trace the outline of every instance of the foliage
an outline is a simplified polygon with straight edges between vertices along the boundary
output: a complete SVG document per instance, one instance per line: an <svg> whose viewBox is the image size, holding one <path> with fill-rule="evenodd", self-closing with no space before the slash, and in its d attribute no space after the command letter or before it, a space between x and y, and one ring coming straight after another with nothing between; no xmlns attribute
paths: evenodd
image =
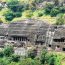
<svg viewBox="0 0 65 65"><path fill-rule="evenodd" d="M4 15L6 20L10 21L13 20L14 16L15 17L12 11L7 11Z"/></svg>
<svg viewBox="0 0 65 65"><path fill-rule="evenodd" d="M65 19L63 15L60 15L57 19L55 24L57 25L61 25L65 24L65 20L63 19Z"/></svg>
<svg viewBox="0 0 65 65"><path fill-rule="evenodd" d="M1 11L3 7L1 5L0 7L0 11Z"/></svg>
<svg viewBox="0 0 65 65"><path fill-rule="evenodd" d="M6 65L6 63L2 60L0 60L0 65Z"/></svg>
<svg viewBox="0 0 65 65"><path fill-rule="evenodd" d="M55 65L63 65L61 63L61 59L57 54L55 60L56 60L55 63Z"/></svg>
<svg viewBox="0 0 65 65"><path fill-rule="evenodd" d="M51 16L55 16L60 13L60 11L58 7L56 7L52 9L50 13Z"/></svg>
<svg viewBox="0 0 65 65"><path fill-rule="evenodd" d="M33 17L40 17L44 15L44 10L37 10L33 12Z"/></svg>
<svg viewBox="0 0 65 65"><path fill-rule="evenodd" d="M0 17L0 23L3 23L2 19Z"/></svg>
<svg viewBox="0 0 65 65"><path fill-rule="evenodd" d="M29 51L28 56L30 58L34 59L37 55L37 50L33 49L35 50Z"/></svg>
<svg viewBox="0 0 65 65"><path fill-rule="evenodd" d="M16 17L21 17L22 13L21 15L21 12L15 12L14 15Z"/></svg>
<svg viewBox="0 0 65 65"><path fill-rule="evenodd" d="M48 51L43 50L41 56L40 60L42 64L47 65L45 64L50 65L61 65L61 62L60 57L55 54L51 53L46 52Z"/></svg>
<svg viewBox="0 0 65 65"><path fill-rule="evenodd" d="M19 10L18 8L19 4L19 1L17 0L8 0L7 2L8 8L9 8L13 11L15 12Z"/></svg>
<svg viewBox="0 0 65 65"><path fill-rule="evenodd" d="M49 3L47 3L45 7L45 14L50 14L51 11L54 6L53 4Z"/></svg>
<svg viewBox="0 0 65 65"><path fill-rule="evenodd" d="M35 0L35 3L41 3L45 0Z"/></svg>
<svg viewBox="0 0 65 65"><path fill-rule="evenodd" d="M44 10L45 10L45 14L48 14L52 16L56 16L60 13L65 13L65 6L55 6L54 4L48 3L47 3ZM55 1L59 1L57 0L54 1L56 2L57 5L58 3Z"/></svg>
<svg viewBox="0 0 65 65"><path fill-rule="evenodd" d="M40 61L38 60L34 60L30 58L25 58L27 59L22 60L20 64L21 65L41 65Z"/></svg>
<svg viewBox="0 0 65 65"><path fill-rule="evenodd" d="M47 60L47 56L46 58L47 51L45 50L43 50L41 54L41 59L40 60L42 64L46 64L45 63Z"/></svg>
<svg viewBox="0 0 65 65"><path fill-rule="evenodd" d="M23 12L22 16L25 18L31 18L33 14L34 13L30 10L27 10Z"/></svg>
<svg viewBox="0 0 65 65"><path fill-rule="evenodd" d="M49 58L49 60L48 64L51 65L55 65L56 57L56 56L52 54Z"/></svg>
<svg viewBox="0 0 65 65"><path fill-rule="evenodd" d="M17 55L16 55L12 53L10 56L8 56L0 57L0 65L61 65L61 61L65 58L65 53L63 57L61 54L57 54L52 52L51 53L46 51L47 50L43 50L41 53L41 56L37 57L33 59L29 56L29 57L20 58L22 57ZM9 49L9 48L13 48L11 47L5 47ZM5 51L5 48L4 49ZM2 52L3 52L3 51L2 50ZM33 51L32 50L32 52L33 52ZM13 54L13 55L12 56L12 54Z"/></svg>
<svg viewBox="0 0 65 65"><path fill-rule="evenodd" d="M11 62L11 63L7 65L19 65L19 64L15 62Z"/></svg>
<svg viewBox="0 0 65 65"><path fill-rule="evenodd" d="M20 12L25 10L28 9L29 5L28 7L28 4L24 3L21 3L17 0L10 0L6 3L8 3L8 8L9 8L14 12ZM24 4L25 4L25 5L24 6Z"/></svg>
<svg viewBox="0 0 65 65"><path fill-rule="evenodd" d="M8 65L10 63L7 58L3 57L4 58L0 58L0 65Z"/></svg>
<svg viewBox="0 0 65 65"><path fill-rule="evenodd" d="M60 7L60 13L65 13L65 6L61 6L63 7Z"/></svg>
<svg viewBox="0 0 65 65"><path fill-rule="evenodd" d="M25 18L34 18L37 19L38 18L41 19L41 17L47 16L46 17L48 17L48 16L53 16L53 17L51 17L51 19L48 20L50 22L51 20L54 20L51 22L51 25L53 23L53 25L56 19L55 18L53 19L53 17L56 17L59 13L65 13L65 6L59 6L59 1L58 0L54 0L55 3L50 3L50 2L46 3L46 5L43 7L43 10L37 8L37 6L40 3L42 5L41 3L43 3L44 2L44 0L6 0L6 2L8 7L5 8L2 8L2 10L0 11L1 16L3 16L3 17L1 18L3 20L3 23L5 21L5 22L9 22L10 23L10 21L13 21L14 18L19 20L21 20L21 17L22 19L25 19ZM7 8L9 11L6 12ZM42 19L43 21L44 19ZM46 18L45 20L47 20ZM49 14L47 15L47 14ZM62 2L62 1L61 1ZM4 15L4 16L3 16ZM55 20L54 19L55 19ZM54 21L54 22L53 22Z"/></svg>
<svg viewBox="0 0 65 65"><path fill-rule="evenodd" d="M20 60L20 56L18 55L12 55L11 57L11 61L16 62L18 62Z"/></svg>
<svg viewBox="0 0 65 65"><path fill-rule="evenodd" d="M42 9L41 11L38 11L38 17L44 16L43 15L44 13Z"/></svg>
<svg viewBox="0 0 65 65"><path fill-rule="evenodd" d="M3 57L4 55L3 51L0 51L0 57Z"/></svg>
<svg viewBox="0 0 65 65"><path fill-rule="evenodd" d="M11 56L14 52L13 49L13 47L9 46L8 46L4 48L4 55L7 57Z"/></svg>

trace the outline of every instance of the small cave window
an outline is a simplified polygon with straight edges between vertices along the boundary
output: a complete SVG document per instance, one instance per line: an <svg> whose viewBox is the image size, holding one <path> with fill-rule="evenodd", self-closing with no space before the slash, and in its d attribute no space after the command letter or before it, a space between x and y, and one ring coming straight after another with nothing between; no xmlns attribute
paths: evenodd
<svg viewBox="0 0 65 65"><path fill-rule="evenodd" d="M51 45L48 46L51 47Z"/></svg>
<svg viewBox="0 0 65 65"><path fill-rule="evenodd" d="M55 26L54 29L57 29L57 26Z"/></svg>
<svg viewBox="0 0 65 65"><path fill-rule="evenodd" d="M65 51L65 48L61 49L64 51Z"/></svg>
<svg viewBox="0 0 65 65"><path fill-rule="evenodd" d="M60 48L59 44L58 46L57 44L57 48Z"/></svg>

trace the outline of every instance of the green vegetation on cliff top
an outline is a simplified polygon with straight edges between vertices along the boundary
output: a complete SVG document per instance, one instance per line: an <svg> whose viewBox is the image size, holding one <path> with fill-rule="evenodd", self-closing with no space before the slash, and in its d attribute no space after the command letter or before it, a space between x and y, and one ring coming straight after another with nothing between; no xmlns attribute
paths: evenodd
<svg viewBox="0 0 65 65"><path fill-rule="evenodd" d="M49 22L47 23L56 24L61 24L56 22L59 20L57 19L61 17L59 16L65 17L65 6L63 5L59 5L59 3L58 5L59 1L51 2L44 2L44 0L0 0L0 1L5 2L6 2L6 5L8 6L4 7L0 6L0 21L6 23L10 23L12 21L18 21L24 19L30 18L39 19L45 21ZM41 6L39 9L40 2L41 4L42 5L44 6ZM64 21L63 24L65 23ZM43 5L44 3L45 5Z"/></svg>

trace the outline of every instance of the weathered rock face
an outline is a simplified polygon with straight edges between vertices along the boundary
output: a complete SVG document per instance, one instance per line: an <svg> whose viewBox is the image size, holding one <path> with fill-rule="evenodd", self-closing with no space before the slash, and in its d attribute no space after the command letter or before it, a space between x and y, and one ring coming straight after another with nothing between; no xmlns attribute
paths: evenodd
<svg viewBox="0 0 65 65"><path fill-rule="evenodd" d="M14 41L18 41L13 45L18 46L16 45L22 46L23 43L24 45L28 43L29 42L30 43L31 42L37 44L41 44L41 45L45 43L49 45L53 45L51 46L54 50L56 46L60 46L61 48L65 48L65 27L63 24L62 26L50 25L44 21L33 19L25 19L27 20L23 20L11 23L9 25L5 24L1 24L0 27L0 39L2 37L6 37L6 39L11 40L14 42Z"/></svg>
<svg viewBox="0 0 65 65"><path fill-rule="evenodd" d="M58 47L59 49L61 48L62 49L65 48L65 26L64 25L55 26L55 27L53 26L50 30L49 32L50 33L48 37L48 44L51 45L51 46L53 49L57 49ZM54 29L52 30L52 29ZM54 27L54 28L53 27Z"/></svg>
<svg viewBox="0 0 65 65"><path fill-rule="evenodd" d="M37 42L41 43L39 42L44 43L45 41L46 33L49 26L49 24L40 20L30 19L26 20L25 20L18 22L12 23L9 25L8 32L8 36L10 36L13 40L26 41L24 40L33 42Z"/></svg>
<svg viewBox="0 0 65 65"><path fill-rule="evenodd" d="M4 35L8 35L7 34L8 30L7 32L8 26L8 24L2 24L4 23L0 24L0 36Z"/></svg>
<svg viewBox="0 0 65 65"><path fill-rule="evenodd" d="M46 33L48 29L49 25L49 24L44 21L33 19L27 19L25 20L19 21L8 24L10 25L3 24L3 27L1 24L0 27L1 25L0 30L0 36L3 35L4 36L9 40L18 41L22 43L22 41L29 41L37 44L40 43L42 44L45 43L46 39Z"/></svg>

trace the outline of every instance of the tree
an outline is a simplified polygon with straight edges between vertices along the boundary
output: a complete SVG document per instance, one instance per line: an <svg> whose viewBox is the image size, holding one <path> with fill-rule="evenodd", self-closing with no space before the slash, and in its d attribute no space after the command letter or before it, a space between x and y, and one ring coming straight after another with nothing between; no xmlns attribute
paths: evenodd
<svg viewBox="0 0 65 65"><path fill-rule="evenodd" d="M8 57L12 55L14 52L13 47L9 46L8 46L4 48L4 56Z"/></svg>

